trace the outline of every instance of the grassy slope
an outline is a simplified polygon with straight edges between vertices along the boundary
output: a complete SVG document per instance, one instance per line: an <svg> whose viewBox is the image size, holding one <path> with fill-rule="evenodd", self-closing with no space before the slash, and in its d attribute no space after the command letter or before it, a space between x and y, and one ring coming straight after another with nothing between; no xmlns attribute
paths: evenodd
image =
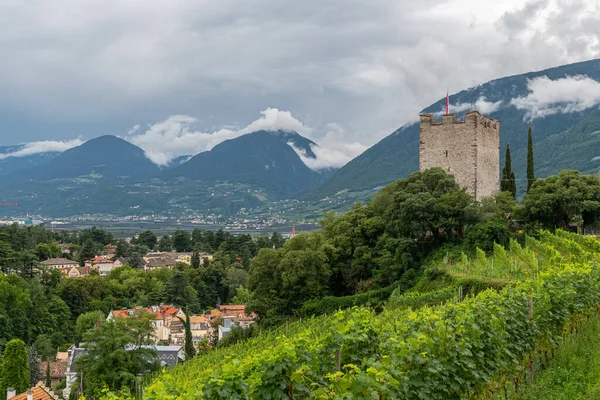
<svg viewBox="0 0 600 400"><path fill-rule="evenodd" d="M549 367L538 374L534 384L528 387L521 395L522 400L575 400L600 399L600 317L595 317L586 324L580 334L566 340L555 353L555 357L550 363Z"/></svg>

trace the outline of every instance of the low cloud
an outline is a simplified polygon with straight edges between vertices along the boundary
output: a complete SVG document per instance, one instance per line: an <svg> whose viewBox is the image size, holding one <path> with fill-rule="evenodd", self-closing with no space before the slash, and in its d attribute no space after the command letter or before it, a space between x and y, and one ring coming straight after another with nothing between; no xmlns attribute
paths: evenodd
<svg viewBox="0 0 600 400"><path fill-rule="evenodd" d="M529 80L527 85L529 92L527 96L515 98L511 100L511 105L515 106L517 109L526 111L525 118L530 120L542 118L554 114L565 113L580 112L600 104L600 83L586 76L579 75L553 80L549 79L547 76L539 77Z"/></svg>
<svg viewBox="0 0 600 400"><path fill-rule="evenodd" d="M296 132L302 135L310 135L312 130L295 118L292 115L289 111L282 111L275 108L268 108L261 112L261 117L240 131L243 133L249 133L261 130L270 131L278 131Z"/></svg>
<svg viewBox="0 0 600 400"><path fill-rule="evenodd" d="M346 131L337 124L331 123L326 126L328 130L324 137L318 140L318 145L310 147L317 158L308 157L302 149L298 149L290 143L289 144L296 152L307 166L313 170L317 170L329 168L340 168L367 149L368 147L357 142L345 143L343 141L346 136Z"/></svg>
<svg viewBox="0 0 600 400"><path fill-rule="evenodd" d="M221 142L238 137L245 134L261 130L270 131L294 131L307 136L311 135L311 129L298 120L288 111L282 111L275 108L268 108L261 112L260 118L245 127L239 128L230 127L211 132L203 132L196 129L195 125L199 122L196 118L185 115L170 116L167 120L151 125L145 132L135 134L141 129L133 127L129 132L134 132L126 136L128 140L142 148L146 153L147 157L159 166L165 166L174 158L184 155L194 155L204 151L208 151Z"/></svg>
<svg viewBox="0 0 600 400"><path fill-rule="evenodd" d="M13 152L0 154L0 160L2 160L11 157L23 157L41 153L54 152L61 152L80 145L84 142L78 138L73 140L61 141L40 141L28 143L22 146L20 149Z"/></svg>
<svg viewBox="0 0 600 400"><path fill-rule="evenodd" d="M459 103L452 105L451 103L449 106L449 111L452 113L460 113L468 111L476 110L483 114L489 114L494 112L498 110L502 105L502 101L494 102L489 102L485 97L481 96L475 103ZM434 114L437 116L441 115L446 112L444 108L442 110Z"/></svg>
<svg viewBox="0 0 600 400"><path fill-rule="evenodd" d="M212 132L203 132L195 128L199 121L195 118L185 115L170 116L167 120L149 126L145 132L139 133L141 129L131 130L135 133L127 136L128 140L142 148L149 159L159 166L167 166L172 159L184 155L193 155L210 150L223 141L236 138L242 135L262 130L267 131L278 131L297 132L319 144L311 148L317 158L307 157L303 151L290 144L308 167L315 170L334 167L341 167L368 147L357 142L346 142L347 133L342 127L336 124L327 124L324 128L325 134L315 137L314 130L295 118L289 111L285 111L274 108L268 108L261 112L259 118L243 128L228 127Z"/></svg>

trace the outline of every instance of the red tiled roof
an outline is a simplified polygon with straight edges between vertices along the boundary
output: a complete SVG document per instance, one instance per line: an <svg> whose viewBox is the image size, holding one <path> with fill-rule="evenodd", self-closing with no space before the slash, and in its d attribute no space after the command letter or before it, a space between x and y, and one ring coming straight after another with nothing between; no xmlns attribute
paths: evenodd
<svg viewBox="0 0 600 400"><path fill-rule="evenodd" d="M33 400L52 400L55 398L53 392L49 389L48 389L41 385L40 385L31 389L33 397ZM27 400L27 391L12 398L12 400Z"/></svg>
<svg viewBox="0 0 600 400"><path fill-rule="evenodd" d="M134 315L138 313L149 313L155 315L157 320L162 320L168 317L174 316L179 312L179 308L175 307L171 305L163 305L159 306L149 307L130 309L122 310L113 310L112 313L115 318L119 317L128 318L133 314Z"/></svg>
<svg viewBox="0 0 600 400"><path fill-rule="evenodd" d="M50 364L50 374L51 378L55 378L60 379L64 378L66 372L68 368L68 358L67 360L51 361ZM46 375L46 366L47 362L44 361L40 363L40 370L42 371L44 378Z"/></svg>

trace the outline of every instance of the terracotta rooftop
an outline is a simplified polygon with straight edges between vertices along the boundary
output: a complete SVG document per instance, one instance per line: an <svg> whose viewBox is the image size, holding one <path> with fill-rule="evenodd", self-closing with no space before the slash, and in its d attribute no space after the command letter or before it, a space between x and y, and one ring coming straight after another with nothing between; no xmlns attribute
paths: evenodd
<svg viewBox="0 0 600 400"><path fill-rule="evenodd" d="M68 359L64 359L66 360L52 361L50 363L50 374L51 378L56 378L60 379L64 378L66 372L68 367ZM46 372L46 366L47 362L40 362L40 368L45 378Z"/></svg>
<svg viewBox="0 0 600 400"><path fill-rule="evenodd" d="M37 386L31 389L33 397L33 400L51 400L58 399L58 396L54 394L51 390L40 384L37 385ZM27 400L27 392L19 394L12 398L12 400Z"/></svg>
<svg viewBox="0 0 600 400"><path fill-rule="evenodd" d="M155 315L157 320L162 320L168 317L174 316L179 312L179 308L175 307L171 305L161 305L159 306L141 307L132 309L118 310L113 310L112 312L114 317L117 318L119 317L128 318L138 313L149 313Z"/></svg>

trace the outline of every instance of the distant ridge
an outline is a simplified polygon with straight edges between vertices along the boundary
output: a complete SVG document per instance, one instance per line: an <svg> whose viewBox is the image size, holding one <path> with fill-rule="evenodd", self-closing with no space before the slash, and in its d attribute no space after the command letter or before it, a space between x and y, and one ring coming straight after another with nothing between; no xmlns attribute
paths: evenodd
<svg viewBox="0 0 600 400"><path fill-rule="evenodd" d="M66 179L95 174L107 180L114 180L137 181L159 176L160 171L156 164L149 160L142 149L125 140L109 135L105 135L88 141L79 146L67 150L50 160L42 166L11 175L10 180L20 180L43 181L58 179Z"/></svg>
<svg viewBox="0 0 600 400"><path fill-rule="evenodd" d="M502 167L505 147L509 143L513 152L512 163L518 182L523 185L519 179L525 177L527 134L528 123L525 119L526 112L510 105L513 98L526 96L529 92L527 84L531 78L546 76L552 80L573 76L584 75L600 83L600 59L591 60L493 80L450 96L451 105L475 104L482 97L489 103L502 102L497 111L487 112L482 110L482 114L501 120L500 150ZM400 128L339 169L326 181L303 196L304 199L314 200L332 196L341 191L355 191L372 190L418 170L419 140L419 123L413 123ZM595 133L600 130L597 105L580 112L562 113L552 115L532 121L537 173L541 177L556 173L565 168L576 168L589 172L597 172L600 168L600 158L593 161L594 156L600 156L600 135ZM445 97L421 111L427 113L440 113L445 105ZM461 118L464 111L456 114ZM578 132L567 132L575 128Z"/></svg>
<svg viewBox="0 0 600 400"><path fill-rule="evenodd" d="M194 180L208 182L224 181L255 185L263 189L275 198L281 198L292 195L315 185L323 180L323 176L307 167L296 152L287 144L291 142L310 156L314 156L311 147L315 143L298 134L291 132L275 132L259 131L222 142L209 151L198 154L183 164L166 172L169 177L182 177Z"/></svg>

